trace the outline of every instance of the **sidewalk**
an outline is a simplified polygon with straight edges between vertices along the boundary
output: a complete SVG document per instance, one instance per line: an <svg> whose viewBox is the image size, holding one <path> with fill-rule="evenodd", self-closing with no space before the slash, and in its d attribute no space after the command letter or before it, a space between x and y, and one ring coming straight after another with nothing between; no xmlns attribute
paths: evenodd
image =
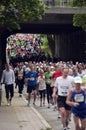
<svg viewBox="0 0 86 130"><path fill-rule="evenodd" d="M24 95L21 99L19 96L17 91L16 89L14 95L13 99L12 104L11 106L7 106L6 103L7 103L6 100L4 91L4 87L3 86L2 97L3 95L2 100L2 104L0 108L0 130L47 130L45 129L50 128L52 130L51 126L47 123L47 122L34 107L33 105L30 107L27 106L27 102L24 97Z"/></svg>

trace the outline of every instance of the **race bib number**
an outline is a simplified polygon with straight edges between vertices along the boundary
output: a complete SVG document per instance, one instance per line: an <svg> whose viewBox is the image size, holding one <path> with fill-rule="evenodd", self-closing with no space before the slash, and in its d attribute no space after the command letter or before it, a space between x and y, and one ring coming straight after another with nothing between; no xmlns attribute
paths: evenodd
<svg viewBox="0 0 86 130"><path fill-rule="evenodd" d="M50 83L50 79L47 79L47 82Z"/></svg>
<svg viewBox="0 0 86 130"><path fill-rule="evenodd" d="M61 86L61 93L63 96L67 96L69 87L67 86Z"/></svg>
<svg viewBox="0 0 86 130"><path fill-rule="evenodd" d="M81 94L76 94L74 99L75 99L76 102L83 102L84 100L84 96Z"/></svg>
<svg viewBox="0 0 86 130"><path fill-rule="evenodd" d="M34 79L34 77L30 78L31 81L35 80Z"/></svg>

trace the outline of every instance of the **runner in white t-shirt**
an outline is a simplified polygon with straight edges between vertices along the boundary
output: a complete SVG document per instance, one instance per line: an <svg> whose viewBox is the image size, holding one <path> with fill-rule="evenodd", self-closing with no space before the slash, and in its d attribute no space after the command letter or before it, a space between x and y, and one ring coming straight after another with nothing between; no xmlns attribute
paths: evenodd
<svg viewBox="0 0 86 130"><path fill-rule="evenodd" d="M58 106L59 110L61 114L62 123L63 127L63 130L67 130L68 121L70 113L71 107L70 106L66 104L66 100L69 90L72 89L73 83L74 82L72 77L70 76L68 76L69 68L67 67L65 68L63 68L62 72L62 76L58 77L55 82L54 87L55 85L53 92L53 96L52 94L53 97L56 96L56 92L58 91L58 100L57 98Z"/></svg>
<svg viewBox="0 0 86 130"><path fill-rule="evenodd" d="M42 71L41 69L39 73L41 74L38 76L38 84L39 88L40 100L40 106L41 108L43 104L44 107L45 103L45 96L46 88L45 77L43 69Z"/></svg>

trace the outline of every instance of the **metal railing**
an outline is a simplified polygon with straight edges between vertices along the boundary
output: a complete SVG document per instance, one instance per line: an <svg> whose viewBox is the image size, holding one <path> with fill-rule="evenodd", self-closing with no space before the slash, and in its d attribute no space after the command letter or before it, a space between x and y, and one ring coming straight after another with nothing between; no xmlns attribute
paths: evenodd
<svg viewBox="0 0 86 130"><path fill-rule="evenodd" d="M50 6L63 7L68 7L66 6L71 7L72 5L72 0L40 0L43 2L47 5Z"/></svg>
<svg viewBox="0 0 86 130"><path fill-rule="evenodd" d="M72 7L72 4L73 0L40 0L43 2L48 6L63 7Z"/></svg>

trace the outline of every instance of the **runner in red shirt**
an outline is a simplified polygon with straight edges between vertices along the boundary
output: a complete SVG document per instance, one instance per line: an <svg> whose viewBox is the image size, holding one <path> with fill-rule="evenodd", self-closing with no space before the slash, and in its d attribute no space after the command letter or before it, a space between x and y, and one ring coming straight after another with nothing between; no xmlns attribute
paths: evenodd
<svg viewBox="0 0 86 130"><path fill-rule="evenodd" d="M54 87L54 83L57 77L63 76L62 75L62 65L58 64L60 65L58 65L55 67L56 69L52 76L53 87ZM54 106L54 112L57 108L57 96L53 98ZM60 118L59 112L58 114L58 118Z"/></svg>

